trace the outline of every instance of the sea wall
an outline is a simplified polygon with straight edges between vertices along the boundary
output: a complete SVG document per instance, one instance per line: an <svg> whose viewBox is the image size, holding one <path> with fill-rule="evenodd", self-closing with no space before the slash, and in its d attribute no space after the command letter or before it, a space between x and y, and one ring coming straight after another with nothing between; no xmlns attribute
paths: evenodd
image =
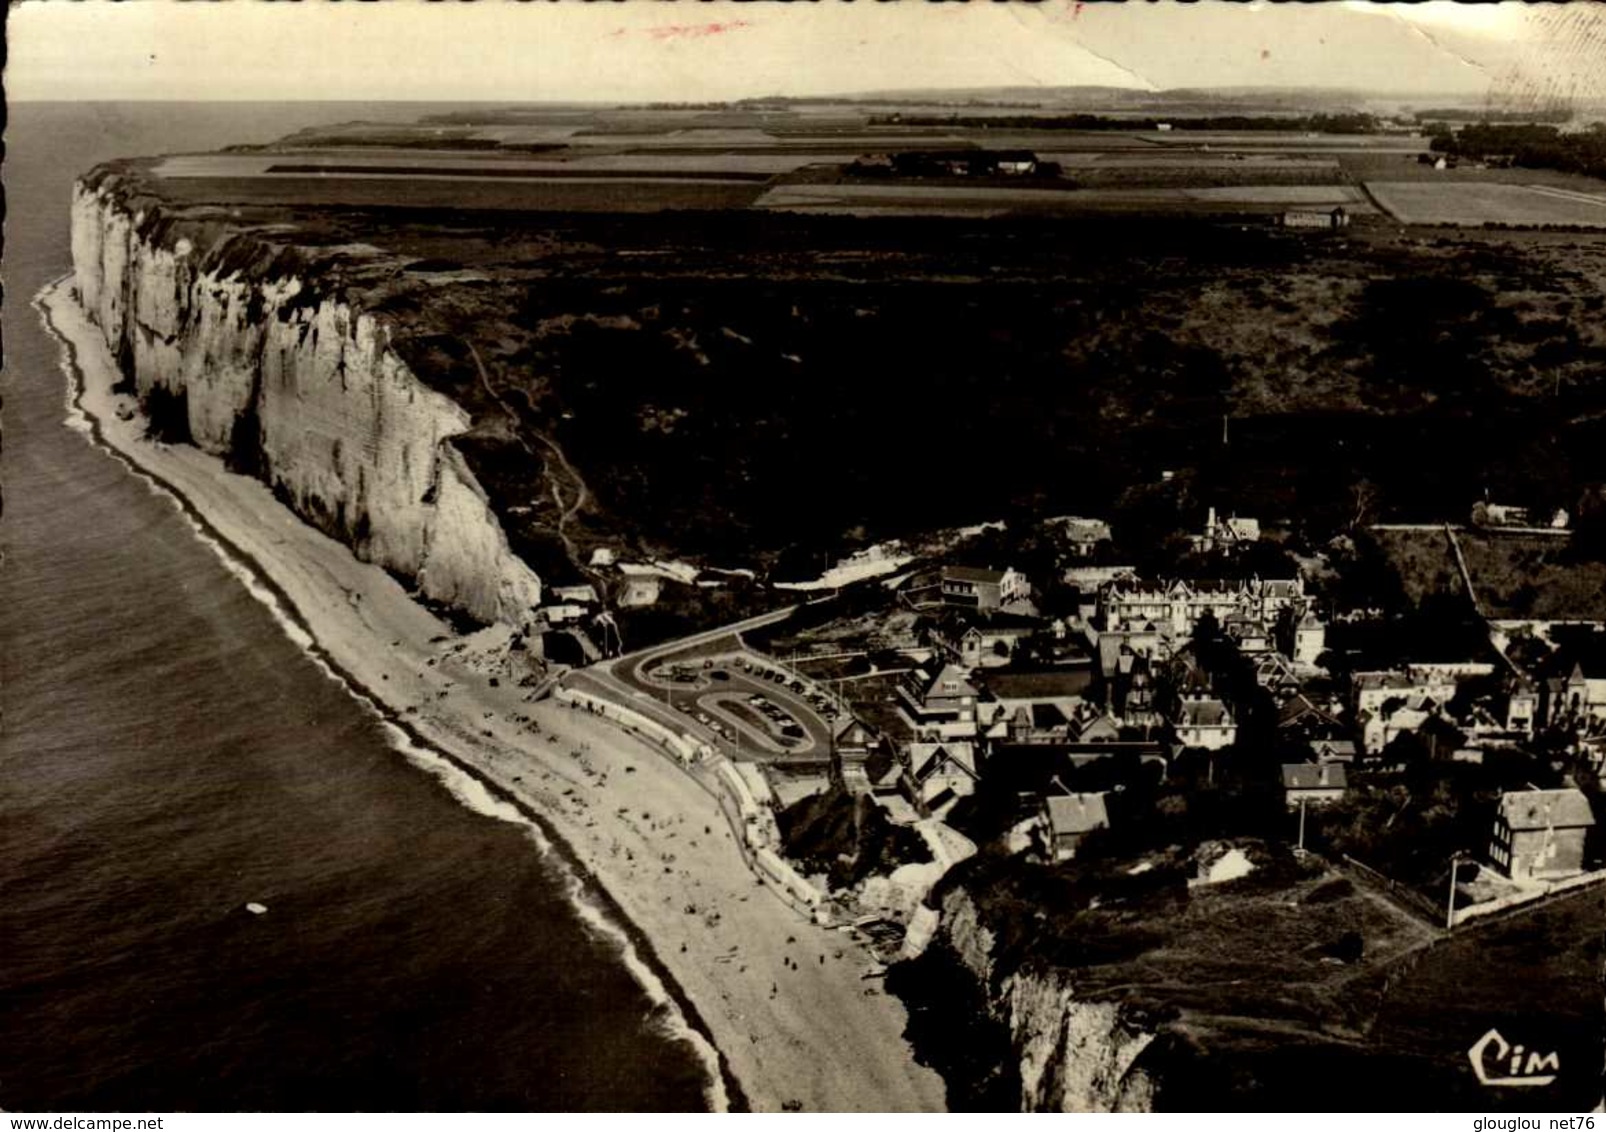
<svg viewBox="0 0 1606 1132"><path fill-rule="evenodd" d="M945 892L931 946L942 948L958 960L957 968L980 988L992 1016L1009 1034L1010 1077L1018 1076L1022 1112L1139 1112L1152 1110L1157 1084L1138 1060L1158 1035L1150 1020L1116 1000L1097 1000L1078 992L1074 969L1030 966L1000 975L995 958L996 941L965 889L958 887Z"/></svg>
<svg viewBox="0 0 1606 1132"><path fill-rule="evenodd" d="M392 349L386 324L339 299L323 297L294 273L241 269L191 243L180 225L157 223L146 206L125 201L115 174L75 185L71 237L75 287L80 303L102 332L133 392L148 406L156 399L186 426L188 441L265 482L303 519L350 546L358 556L410 581L423 597L457 609L480 621L522 626L541 597L541 581L513 552L485 493L452 441L472 425L468 411L420 381Z"/></svg>

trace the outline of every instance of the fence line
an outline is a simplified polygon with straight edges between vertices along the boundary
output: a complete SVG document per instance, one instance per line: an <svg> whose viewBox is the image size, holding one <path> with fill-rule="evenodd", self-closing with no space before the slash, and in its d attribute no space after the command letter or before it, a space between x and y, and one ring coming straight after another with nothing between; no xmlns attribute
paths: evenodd
<svg viewBox="0 0 1606 1132"><path fill-rule="evenodd" d="M1389 897L1404 906L1410 911L1424 917L1435 927L1442 927L1444 920L1444 911L1419 892L1346 854L1341 854L1342 861L1359 872L1374 884L1382 886Z"/></svg>
<svg viewBox="0 0 1606 1132"><path fill-rule="evenodd" d="M1606 881L1606 869L1544 884L1543 890L1532 894L1524 892L1457 909L1453 921L1457 927L1465 921L1476 919L1488 922L1506 915L1543 907L1552 902L1580 890Z"/></svg>

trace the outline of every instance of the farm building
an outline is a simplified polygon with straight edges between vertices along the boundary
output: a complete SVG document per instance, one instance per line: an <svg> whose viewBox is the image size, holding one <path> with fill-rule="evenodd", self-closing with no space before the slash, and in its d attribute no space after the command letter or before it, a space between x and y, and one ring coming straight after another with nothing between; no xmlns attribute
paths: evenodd
<svg viewBox="0 0 1606 1132"><path fill-rule="evenodd" d="M1350 222L1350 214L1340 205L1329 211L1317 210L1286 210L1281 217L1282 226L1286 228L1324 230L1337 230L1348 226Z"/></svg>
<svg viewBox="0 0 1606 1132"><path fill-rule="evenodd" d="M1514 880L1554 879L1580 873L1583 868L1585 841L1594 818L1586 796L1577 789L1515 791L1503 794L1498 806L1489 853L1491 862Z"/></svg>

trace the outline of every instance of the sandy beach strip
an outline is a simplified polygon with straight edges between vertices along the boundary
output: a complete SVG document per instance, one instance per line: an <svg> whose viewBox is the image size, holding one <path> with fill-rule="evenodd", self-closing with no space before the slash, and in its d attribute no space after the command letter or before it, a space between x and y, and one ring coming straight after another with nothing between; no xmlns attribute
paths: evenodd
<svg viewBox="0 0 1606 1132"><path fill-rule="evenodd" d="M532 704L516 681L494 680L485 661L504 640L495 629L464 639L417 603L383 569L358 562L347 548L299 521L258 481L226 471L220 461L194 448L148 442L142 418L118 419L115 366L99 333L73 301L69 277L41 291L36 303L70 355L79 408L92 424L96 440L160 483L255 594L277 610L287 633L389 721L398 749L480 812L530 826L532 839L572 874L575 902L595 929L616 937L633 971L710 1063L710 1105L776 1110L788 1104L814 1111L931 1111L943 1108L944 1086L935 1073L916 1064L902 1035L907 1019L903 1006L860 975L872 959L844 934L805 922L748 872L716 800L658 749L594 717L548 701Z"/></svg>

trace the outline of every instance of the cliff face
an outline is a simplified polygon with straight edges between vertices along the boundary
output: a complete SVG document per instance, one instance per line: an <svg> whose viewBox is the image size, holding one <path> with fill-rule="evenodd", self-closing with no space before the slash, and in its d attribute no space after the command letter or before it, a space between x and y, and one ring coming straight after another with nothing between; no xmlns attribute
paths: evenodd
<svg viewBox="0 0 1606 1132"><path fill-rule="evenodd" d="M192 443L265 482L304 519L350 546L357 555L413 582L423 597L458 609L481 621L522 625L541 596L541 581L512 551L486 494L451 441L472 425L466 410L421 382L390 347L387 326L341 301L309 297L308 281L291 274L244 272L221 264L207 269L203 250L119 198L115 176L75 187L72 214L72 250L77 293L143 402L157 390L166 404L181 408Z"/></svg>
<svg viewBox="0 0 1606 1132"><path fill-rule="evenodd" d="M997 980L994 959L995 939L979 916L975 904L961 887L945 894L934 945L947 949L985 992L993 1017L1007 1028L1018 1067L1022 1111L1093 1112L1151 1111L1157 1084L1136 1060L1157 1036L1153 1027L1118 1002L1087 1001L1078 997L1072 970L1026 967Z"/></svg>

